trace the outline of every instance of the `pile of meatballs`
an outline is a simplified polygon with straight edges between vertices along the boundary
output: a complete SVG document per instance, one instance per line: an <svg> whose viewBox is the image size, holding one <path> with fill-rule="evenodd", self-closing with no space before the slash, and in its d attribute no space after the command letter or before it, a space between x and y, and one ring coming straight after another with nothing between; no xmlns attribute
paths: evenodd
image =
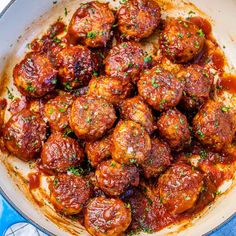
<svg viewBox="0 0 236 236"><path fill-rule="evenodd" d="M196 142L216 152L222 151L224 147L232 142L235 131L235 127L230 110L212 99L213 77L209 70L192 62L201 52L205 43L205 34L197 25L181 18L167 18L160 29L161 9L155 0L126 0L117 11L110 10L108 4L95 1L81 4L73 16L68 26L66 36L60 39L56 34L63 31L60 27L46 35L39 42L40 50L35 49L25 55L24 59L16 65L13 72L14 84L23 96L30 101L42 101L42 105L38 112L28 106L12 116L4 125L3 134L5 145L9 152L24 161L38 159L42 169L54 177L49 185L51 201L57 211L66 215L75 215L83 212L85 227L90 234L97 236L108 235L113 236L120 235L128 229L132 219L132 205L125 203L120 196L131 188L138 188L141 182L155 181L164 207L172 214L180 214L192 208L196 202L203 186L203 173L188 163L178 162L177 154L182 151L191 147L192 143ZM186 65L176 73L163 67L161 63L150 66L151 56L146 56L139 42L152 35L156 30L160 30L159 42L162 56L174 64ZM85 161L89 162L90 168L84 176L80 171ZM106 53L100 64L97 52L106 48ZM123 39L109 46L114 36L115 32ZM73 93L80 88L85 88L84 94Z"/></svg>

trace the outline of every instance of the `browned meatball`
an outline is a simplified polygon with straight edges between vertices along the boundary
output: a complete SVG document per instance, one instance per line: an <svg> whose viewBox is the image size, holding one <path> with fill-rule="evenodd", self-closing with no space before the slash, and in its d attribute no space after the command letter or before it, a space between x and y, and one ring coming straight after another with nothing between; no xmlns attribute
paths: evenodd
<svg viewBox="0 0 236 236"><path fill-rule="evenodd" d="M105 70L106 74L112 76L116 76L124 78L130 78L135 82L139 79L139 75L142 70L143 70L144 64L144 55L143 51L140 47L139 44L132 42L125 42L113 47L109 52L105 60Z"/></svg>
<svg viewBox="0 0 236 236"><path fill-rule="evenodd" d="M57 71L53 67L51 63L48 58L42 55L35 53L28 53L25 57L20 63L16 65L13 72L14 84L22 94L26 96L35 98L37 97L41 97L55 89L57 82Z"/></svg>
<svg viewBox="0 0 236 236"><path fill-rule="evenodd" d="M161 46L162 51L165 56L172 61L178 63L185 63L191 60L199 54L203 48L205 40L205 36L202 30L198 28L198 26L188 21L182 20L181 18L175 19L174 18L166 21L165 29L162 33L160 38Z"/></svg>
<svg viewBox="0 0 236 236"><path fill-rule="evenodd" d="M174 109L170 109L164 113L162 113L162 114L157 122L157 126L160 136L165 140L166 140L172 149L178 151L182 150L185 147L190 144L191 140L191 134L189 129L189 125L186 116L184 115L175 108Z"/></svg>
<svg viewBox="0 0 236 236"><path fill-rule="evenodd" d="M34 113L27 109L23 109L18 113L13 115L8 121L5 125L3 131L3 135L7 149L14 155L21 159L25 161L31 160L33 158L39 153L42 146L43 142L46 138L46 125L45 123L38 114Z"/></svg>
<svg viewBox="0 0 236 236"><path fill-rule="evenodd" d="M119 199L101 197L97 197L92 199L86 208L84 216L84 220L85 226L89 233L94 236L118 236L125 232L129 225L131 221L131 212L130 208L127 208L125 204Z"/></svg>
<svg viewBox="0 0 236 236"><path fill-rule="evenodd" d="M93 72L97 69L98 64L96 59L92 54L90 50L85 47L79 45L72 47L68 47L62 50L57 56L57 64L59 77L62 84L67 90L69 90L87 85L92 76Z"/></svg>
<svg viewBox="0 0 236 236"><path fill-rule="evenodd" d="M170 165L173 159L171 155L171 151L169 147L165 142L161 141L156 138L152 138L151 143L152 146L151 151L149 156L142 164L144 174L146 178L157 177Z"/></svg>
<svg viewBox="0 0 236 236"><path fill-rule="evenodd" d="M121 118L127 120L131 120L141 125L146 129L149 134L153 132L155 128L153 115L151 110L148 106L143 100L142 97L138 96L131 98L126 100L122 102L120 106L120 110Z"/></svg>
<svg viewBox="0 0 236 236"><path fill-rule="evenodd" d="M111 34L111 29L113 24L115 20L113 13L109 8L108 3L102 3L95 1L83 3L79 8L74 14L69 24L68 33L71 38L74 42L78 41L84 45L95 48L96 47L104 47L110 38Z"/></svg>
<svg viewBox="0 0 236 236"><path fill-rule="evenodd" d="M88 95L94 96L94 97L106 99L106 100L114 105L116 105L121 101L126 98L130 96L133 89L133 87L131 83L127 80L126 80L116 77L100 76L102 77L95 77L90 81L89 86Z"/></svg>
<svg viewBox="0 0 236 236"><path fill-rule="evenodd" d="M89 161L92 166L96 168L98 164L104 160L105 159L111 156L112 134L106 136L101 139L97 140L93 142L87 142L85 147L85 151L87 155Z"/></svg>
<svg viewBox="0 0 236 236"><path fill-rule="evenodd" d="M45 105L43 110L44 116L49 123L50 127L53 131L62 131L69 127L69 121L68 121L72 103L73 103L74 98L72 95L68 94L64 94L58 96L53 99L49 100Z"/></svg>
<svg viewBox="0 0 236 236"><path fill-rule="evenodd" d="M151 140L148 133L147 133L143 127L136 123L132 121L120 121L114 130L113 135L113 144L111 149L112 153L112 158L117 162L122 164L126 164L135 163L140 164L147 159L149 154L151 150Z"/></svg>
<svg viewBox="0 0 236 236"><path fill-rule="evenodd" d="M202 144L206 145L212 148L216 151L220 151L226 145L232 142L235 132L235 127L232 114L229 108L224 106L222 103L213 101L214 100L209 100L197 114L193 120L193 129L196 137L200 140Z"/></svg>
<svg viewBox="0 0 236 236"><path fill-rule="evenodd" d="M203 104L208 100L210 96L210 92L213 84L213 77L209 71L200 66L196 65L192 65L179 72L178 76L182 78L185 82L185 85L181 102L182 107L188 110L191 110L199 108Z"/></svg>
<svg viewBox="0 0 236 236"><path fill-rule="evenodd" d="M44 144L42 149L41 156L42 164L47 167L46 168L56 172L66 172L70 166L76 166L79 164L83 161L83 156L84 156L82 148L80 146L77 141L69 137L66 137L59 133L53 133L49 138L45 144Z"/></svg>
<svg viewBox="0 0 236 236"><path fill-rule="evenodd" d="M70 117L70 125L73 131L74 131L78 138L84 139L90 141L98 139L104 135L113 125L116 120L116 116L115 111L112 105L103 99L97 99L90 97L78 97L75 101L72 106Z"/></svg>
<svg viewBox="0 0 236 236"><path fill-rule="evenodd" d="M161 14L161 10L157 2L153 0L129 0L119 10L117 14L118 16L118 26L121 33L128 39L133 39L137 41L138 41L143 38L150 36L158 25L160 21Z"/></svg>
<svg viewBox="0 0 236 236"><path fill-rule="evenodd" d="M59 175L55 177L53 181L50 183L49 188L51 193L50 195L51 201L57 211L67 215L71 215L78 214L87 203L91 195L91 190L90 186L89 181L84 178L80 176L77 176L73 174L59 174Z"/></svg>
<svg viewBox="0 0 236 236"><path fill-rule="evenodd" d="M156 66L150 70L143 74L143 75L138 82L138 90L139 94L143 97L145 101L155 109L161 111L171 107L175 107L179 102L182 96L183 88L183 82L172 73L160 67Z"/></svg>
<svg viewBox="0 0 236 236"><path fill-rule="evenodd" d="M108 160L103 162L97 167L96 172L96 177L98 184L98 185L107 195L114 196L118 196L124 192L129 186L138 186L139 184L139 172L136 166L121 165L113 160Z"/></svg>
<svg viewBox="0 0 236 236"><path fill-rule="evenodd" d="M203 185L203 176L199 171L192 169L192 167L186 164L176 164L167 171L159 179L160 197L162 201L166 208L174 214L179 214L193 207L195 203L198 198L200 192Z"/></svg>

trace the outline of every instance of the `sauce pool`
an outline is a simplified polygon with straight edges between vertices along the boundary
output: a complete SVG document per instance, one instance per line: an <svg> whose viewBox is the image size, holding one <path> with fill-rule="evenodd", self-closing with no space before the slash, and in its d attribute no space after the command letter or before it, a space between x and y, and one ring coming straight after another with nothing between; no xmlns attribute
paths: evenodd
<svg viewBox="0 0 236 236"><path fill-rule="evenodd" d="M40 185L40 179L41 173L37 172L32 173L28 174L29 182L29 189L31 190L39 187Z"/></svg>
<svg viewBox="0 0 236 236"><path fill-rule="evenodd" d="M226 90L231 93L233 94L236 93L236 76L232 75L230 76L222 77L220 80L220 84L222 87L222 89Z"/></svg>

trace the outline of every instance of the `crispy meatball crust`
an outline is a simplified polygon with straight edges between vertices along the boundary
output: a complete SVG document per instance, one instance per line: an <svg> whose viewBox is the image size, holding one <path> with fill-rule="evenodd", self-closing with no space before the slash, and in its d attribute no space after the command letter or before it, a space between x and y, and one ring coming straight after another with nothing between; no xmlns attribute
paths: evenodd
<svg viewBox="0 0 236 236"><path fill-rule="evenodd" d="M221 103L213 101L214 100L209 100L201 109L193 119L193 127L194 133L201 143L212 148L216 151L222 150L224 146L231 143L233 139L235 132L235 125L233 120L233 116L230 110Z"/></svg>
<svg viewBox="0 0 236 236"><path fill-rule="evenodd" d="M175 164L162 175L159 179L160 198L162 199L162 202L167 209L174 214L179 214L193 207L198 198L200 192L203 185L203 175L198 171L192 169L190 165L184 164Z"/></svg>
<svg viewBox="0 0 236 236"><path fill-rule="evenodd" d="M88 95L99 98L102 98L106 100L114 105L118 105L121 101L130 96L133 89L133 85L127 80L121 79L123 78L105 76L101 76L99 77L95 77L90 81L89 86Z"/></svg>
<svg viewBox="0 0 236 236"><path fill-rule="evenodd" d="M46 124L37 113L34 113L27 109L23 109L18 113L13 115L8 121L5 125L3 132L3 136L5 141L5 145L10 152L17 157L25 161L33 159L39 152L42 146L43 142L46 138Z"/></svg>
<svg viewBox="0 0 236 236"><path fill-rule="evenodd" d="M119 10L117 14L118 18L118 27L120 31L128 40L133 39L136 41L138 41L143 38L145 38L151 35L159 24L161 15L161 10L157 2L152 0L128 0Z"/></svg>
<svg viewBox="0 0 236 236"><path fill-rule="evenodd" d="M116 120L116 114L114 109L112 105L103 99L96 99L91 97L87 97L78 97L75 101L72 106L70 117L70 125L73 131L74 131L78 138L83 139L90 141L96 140L102 137L113 125Z"/></svg>
<svg viewBox="0 0 236 236"><path fill-rule="evenodd" d="M183 108L187 110L191 110L198 109L200 108L202 104L209 100L210 96L210 92L212 88L213 82L213 77L209 71L200 66L196 65L191 65L185 69L181 70L178 75L180 77L185 81L185 86L183 91L183 95L180 103Z"/></svg>
<svg viewBox="0 0 236 236"><path fill-rule="evenodd" d="M48 122L52 131L64 131L69 125L69 116L71 108L74 98L75 97L70 94L64 94L56 97L48 101L45 105L43 109L43 112L44 116Z"/></svg>
<svg viewBox="0 0 236 236"><path fill-rule="evenodd" d="M96 178L99 186L107 195L112 196L118 196L124 192L129 186L138 186L139 184L139 172L137 167L135 166L122 165L118 163L113 160L108 160L103 162L97 167L96 172Z"/></svg>
<svg viewBox="0 0 236 236"><path fill-rule="evenodd" d="M26 54L25 58L18 64L15 67L13 71L14 84L22 94L29 97L36 98L41 97L54 90L57 83L57 71L53 67L51 63L48 58L42 55L32 52L27 54Z"/></svg>
<svg viewBox="0 0 236 236"><path fill-rule="evenodd" d="M143 97L146 102L156 110L161 111L171 107L175 107L179 102L182 96L183 89L184 83L172 73L158 66L157 66L147 71L143 74L138 82L138 90L139 94Z"/></svg>
<svg viewBox="0 0 236 236"><path fill-rule="evenodd" d="M83 3L79 8L74 14L69 24L68 33L72 40L72 41L77 42L77 41L86 46L94 48L100 47L104 47L110 38L111 36L111 29L113 24L115 20L113 13L109 8L107 3L102 3L95 1Z"/></svg>
<svg viewBox="0 0 236 236"><path fill-rule="evenodd" d="M119 199L101 197L97 197L92 199L88 205L85 210L84 219L85 226L89 233L94 236L118 236L125 232L131 222L131 212L130 208L127 208L125 204Z"/></svg>
<svg viewBox="0 0 236 236"><path fill-rule="evenodd" d="M147 159L151 150L151 140L148 133L145 130L141 125L132 121L120 121L115 128L113 134L113 144L111 150L112 154L112 158L117 162L122 164L126 164L135 163L140 164Z"/></svg>
<svg viewBox="0 0 236 236"><path fill-rule="evenodd" d="M79 45L71 47L68 47L62 50L57 56L57 61L58 73L60 80L61 84L68 90L88 85L93 73L97 68L98 66L97 60L95 57L88 48Z"/></svg>
<svg viewBox="0 0 236 236"><path fill-rule="evenodd" d="M57 176L55 176L54 180L50 183L49 188L51 192L50 197L51 197L51 201L57 211L62 213L66 215L71 215L78 214L87 203L91 195L91 189L89 183L89 181L84 179L83 177L74 175L72 174L60 174Z"/></svg>
<svg viewBox="0 0 236 236"><path fill-rule="evenodd" d="M42 150L41 155L42 164L52 171L61 173L67 171L69 167L73 166L77 166L79 164L83 161L84 154L82 149L77 141L69 137L66 137L59 133L55 133L51 135L47 141L43 146Z"/></svg>
<svg viewBox="0 0 236 236"><path fill-rule="evenodd" d="M167 141L171 148L172 149L176 151L180 151L181 150L185 147L190 144L191 140L191 134L189 129L189 125L186 116L184 115L175 108L171 109L170 109L162 114L157 122L157 126L160 136L166 141Z"/></svg>
<svg viewBox="0 0 236 236"><path fill-rule="evenodd" d="M101 139L94 141L90 142L86 142L85 149L88 159L91 165L95 168L97 167L97 165L107 158L111 156L112 135L112 134L106 136Z"/></svg>
<svg viewBox="0 0 236 236"><path fill-rule="evenodd" d="M127 120L131 120L143 126L150 135L155 129L154 120L154 118L152 112L152 111L149 107L144 101L142 97L138 96L135 96L135 97L124 100L120 105L120 114L122 119Z"/></svg>
<svg viewBox="0 0 236 236"><path fill-rule="evenodd" d="M151 143L152 146L151 151L149 156L142 164L144 175L146 178L157 177L169 166L170 166L173 159L172 154L171 156L171 151L168 145L164 142L156 138L152 138Z"/></svg>
<svg viewBox="0 0 236 236"><path fill-rule="evenodd" d="M133 82L137 82L138 81L140 72L143 70L144 66L144 55L143 51L138 43L132 42L124 42L113 47L109 52L104 62L105 64L105 71L107 75L112 76L116 76L124 78L131 78Z"/></svg>
<svg viewBox="0 0 236 236"><path fill-rule="evenodd" d="M185 63L193 59L200 53L203 48L205 41L205 36L201 29L198 28L198 26L188 21L183 20L179 18L173 18L166 21L165 29L161 34L160 38L161 48L164 55L173 62L178 63Z"/></svg>

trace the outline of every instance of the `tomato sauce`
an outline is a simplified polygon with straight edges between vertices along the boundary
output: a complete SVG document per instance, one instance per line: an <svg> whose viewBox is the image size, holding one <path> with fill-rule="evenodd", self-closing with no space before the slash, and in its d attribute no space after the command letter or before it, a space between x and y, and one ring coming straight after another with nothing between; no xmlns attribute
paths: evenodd
<svg viewBox="0 0 236 236"><path fill-rule="evenodd" d="M39 172L36 172L28 174L29 182L29 188L30 190L38 188L40 185L40 181L41 173Z"/></svg>
<svg viewBox="0 0 236 236"><path fill-rule="evenodd" d="M228 76L226 76L221 78L219 82L219 85L223 88L221 89L226 90L231 93L234 94L236 93L236 76L232 75Z"/></svg>

